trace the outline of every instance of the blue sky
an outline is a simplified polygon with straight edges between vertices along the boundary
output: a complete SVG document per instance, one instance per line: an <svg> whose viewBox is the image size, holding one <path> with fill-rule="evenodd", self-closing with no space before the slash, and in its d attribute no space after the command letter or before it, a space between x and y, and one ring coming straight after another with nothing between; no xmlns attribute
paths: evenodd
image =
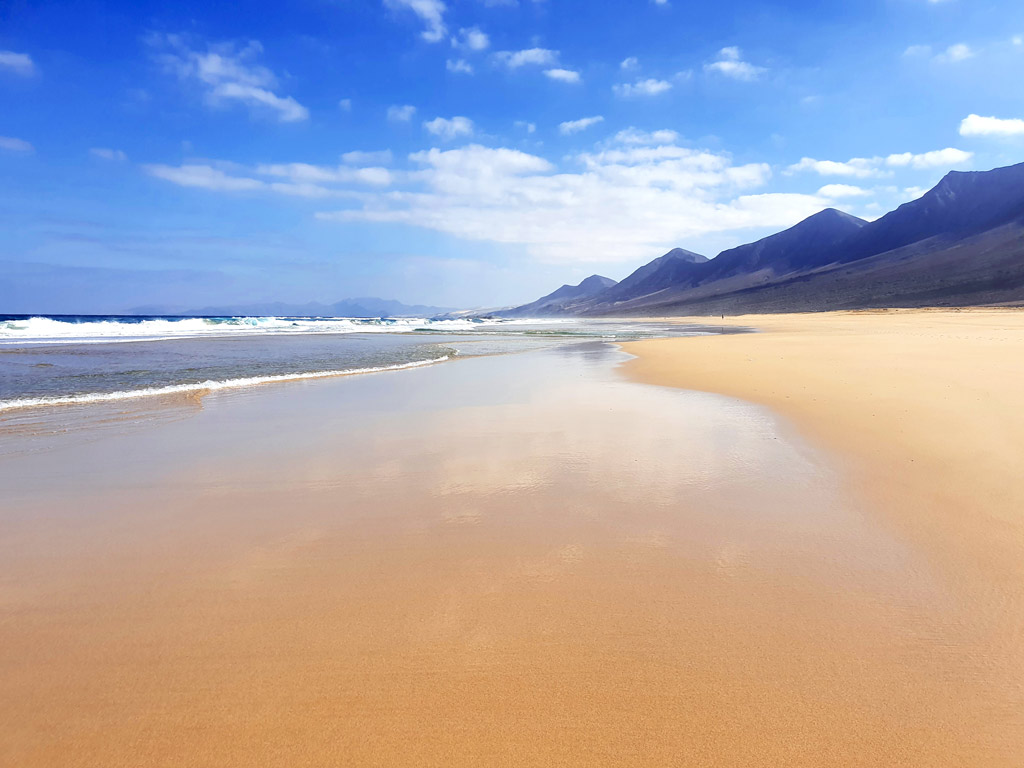
<svg viewBox="0 0 1024 768"><path fill-rule="evenodd" d="M111 312L142 305L190 306L263 300L328 301L364 294L451 306L490 306L521 302L597 271L617 279L676 245L708 254L771 233L829 205L872 218L918 195L950 169L981 169L1024 161L1024 4L1016 0L793 0L770 2L499 0L299 0L288 3L11 2L0 5L0 312Z"/></svg>

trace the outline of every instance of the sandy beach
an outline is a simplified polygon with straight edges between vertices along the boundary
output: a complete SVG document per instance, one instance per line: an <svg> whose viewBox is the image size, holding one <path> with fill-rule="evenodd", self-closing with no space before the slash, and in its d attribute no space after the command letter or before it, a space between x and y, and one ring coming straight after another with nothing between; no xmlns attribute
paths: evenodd
<svg viewBox="0 0 1024 768"><path fill-rule="evenodd" d="M958 519L955 492L971 488L973 463L929 486L925 471L882 473L889 461L939 462L946 454L912 453L916 409L931 403L940 419L947 386L974 382L975 397L1013 393L1010 367L1024 323L1009 313L946 315L741 319L763 333L642 342L624 352L600 343L469 360L395 373L267 386L132 409L89 409L80 429L47 432L45 418L25 414L5 426L0 478L5 490L0 550L0 764L18 766L636 765L641 766L1021 766L1020 570L1014 570L1013 475L1002 475L1003 496L987 485L1014 465L978 458L978 499L969 522ZM1000 461L1020 461L1012 415L979 406L958 418L994 419L970 430L952 413L934 426L952 431L969 454L971 436L1006 442ZM843 441L828 436L861 424L842 395L878 401L876 432ZM951 342L965 354L947 382L936 377ZM783 406L788 397L822 403L820 411ZM884 453L859 454L887 429ZM927 492L950 494L934 514ZM922 393L896 387L923 378ZM989 388L986 370L1003 377Z"/></svg>
<svg viewBox="0 0 1024 768"><path fill-rule="evenodd" d="M723 324L754 326L760 333L671 341L655 340L626 345L635 358L624 367L629 375L644 382L725 394L767 406L798 427L801 433L842 460L849 495L865 500L870 513L926 555L951 591L951 610L972 635L978 658L987 661L994 691L999 689L1005 705L990 712L1019 756L1024 753L1024 408L1024 311L967 309L963 310L887 310L798 315L763 315L721 319Z"/></svg>

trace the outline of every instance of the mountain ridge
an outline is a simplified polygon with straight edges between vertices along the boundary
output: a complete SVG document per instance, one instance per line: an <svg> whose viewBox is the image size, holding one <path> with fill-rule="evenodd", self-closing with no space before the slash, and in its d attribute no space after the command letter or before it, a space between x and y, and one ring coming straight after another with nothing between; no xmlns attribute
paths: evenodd
<svg viewBox="0 0 1024 768"><path fill-rule="evenodd" d="M985 171L949 172L927 193L870 222L829 207L778 233L723 251L711 260L678 247L639 268L617 284L580 302L554 308L553 313L593 316L808 311L893 306L959 306L994 303L1024 303L1024 167L1024 163Z"/></svg>

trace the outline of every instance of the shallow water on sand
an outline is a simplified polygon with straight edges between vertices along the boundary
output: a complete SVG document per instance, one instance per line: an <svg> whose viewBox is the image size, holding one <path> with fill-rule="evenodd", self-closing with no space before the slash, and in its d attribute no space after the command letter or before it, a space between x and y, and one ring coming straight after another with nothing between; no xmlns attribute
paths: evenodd
<svg viewBox="0 0 1024 768"><path fill-rule="evenodd" d="M292 766L313 765L1014 765L999 736L999 703L989 700L984 660L975 656L968 631L948 614L943 585L919 558L855 507L831 464L761 408L720 397L627 383L614 368L625 356L610 345L591 343L362 377L274 385L130 410L91 410L93 421L78 430L12 430L0 455L0 680L0 763L15 765Z"/></svg>

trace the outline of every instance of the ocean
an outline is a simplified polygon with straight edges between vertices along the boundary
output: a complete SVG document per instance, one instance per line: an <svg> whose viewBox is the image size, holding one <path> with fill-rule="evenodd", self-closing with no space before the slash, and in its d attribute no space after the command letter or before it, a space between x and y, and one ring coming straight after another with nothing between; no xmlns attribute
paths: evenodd
<svg viewBox="0 0 1024 768"><path fill-rule="evenodd" d="M659 322L567 319L547 320L309 317L185 317L61 315L0 315L0 413L29 408L125 400L172 394L241 388L272 382L399 370L447 362L459 357L507 353L594 340L621 341L660 336L717 333L721 329Z"/></svg>

